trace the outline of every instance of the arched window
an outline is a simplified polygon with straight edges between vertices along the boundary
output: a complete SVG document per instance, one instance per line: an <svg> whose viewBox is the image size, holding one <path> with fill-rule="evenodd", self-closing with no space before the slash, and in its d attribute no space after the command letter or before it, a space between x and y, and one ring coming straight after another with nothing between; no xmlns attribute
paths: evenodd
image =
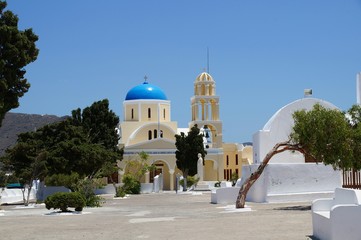
<svg viewBox="0 0 361 240"><path fill-rule="evenodd" d="M236 163L235 161L236 165L238 165L238 154L235 155L236 159Z"/></svg>
<svg viewBox="0 0 361 240"><path fill-rule="evenodd" d="M199 95L204 95L202 96L206 95L206 89L204 84L202 84L201 87L201 94Z"/></svg>
<svg viewBox="0 0 361 240"><path fill-rule="evenodd" d="M227 154L226 159L226 164L228 167L229 163L229 156Z"/></svg>
<svg viewBox="0 0 361 240"><path fill-rule="evenodd" d="M151 108L148 108L148 118L151 118Z"/></svg>
<svg viewBox="0 0 361 240"><path fill-rule="evenodd" d="M163 117L165 121L166 115L166 111L167 110L163 109Z"/></svg>
<svg viewBox="0 0 361 240"><path fill-rule="evenodd" d="M150 129L148 132L148 140L151 140L152 138L152 131Z"/></svg>
<svg viewBox="0 0 361 240"><path fill-rule="evenodd" d="M132 107L131 112L131 119L134 119L134 109Z"/></svg>
<svg viewBox="0 0 361 240"><path fill-rule="evenodd" d="M164 131L160 130L160 137L163 138L163 132Z"/></svg>
<svg viewBox="0 0 361 240"><path fill-rule="evenodd" d="M155 130L154 128L154 138L157 138L158 137L157 132L156 128Z"/></svg>

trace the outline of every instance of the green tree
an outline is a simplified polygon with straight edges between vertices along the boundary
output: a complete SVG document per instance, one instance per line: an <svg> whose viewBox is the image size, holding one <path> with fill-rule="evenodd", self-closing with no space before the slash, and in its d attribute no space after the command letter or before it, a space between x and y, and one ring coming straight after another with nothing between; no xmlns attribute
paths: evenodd
<svg viewBox="0 0 361 240"><path fill-rule="evenodd" d="M69 179L74 179L74 177L69 177L63 180L74 189L79 189L82 185L87 190L83 192L89 193L89 186L97 186L96 181L90 183L94 177L98 176L104 164L111 163L115 163L122 159L122 151L116 148L117 138L115 128L117 124L117 117L108 109L107 100L95 103L86 109L98 109L98 111L92 111L92 115L99 116L96 118L80 117L76 120L75 118L69 118L64 121L47 125L39 129L35 132L24 133L19 135L17 144L12 149L8 149L3 159L5 165L9 171L13 172L24 181L28 182L32 179L30 174L37 170L33 164L35 160L41 156L46 170L47 176L58 174L57 182L61 182L58 177L75 173L79 175L78 181L75 186L68 182ZM108 132L112 141L106 140L107 136L102 134L103 138L97 137L105 132ZM42 181L45 176L42 175L38 177ZM25 169L29 175L24 174ZM85 177L90 181L84 181ZM103 107L97 108L100 104Z"/></svg>
<svg viewBox="0 0 361 240"><path fill-rule="evenodd" d="M176 140L175 144L177 149L176 152L176 161L177 167L181 170L183 174L183 178L186 179L188 175L193 176L197 174L197 170L198 154L201 153L203 160L207 153L204 148L203 141L203 136L200 131L197 125L194 125L186 136L182 131L180 135L176 134L175 136ZM183 184L183 189L185 192L187 184L185 180Z"/></svg>
<svg viewBox="0 0 361 240"><path fill-rule="evenodd" d="M148 162L149 156L150 155L143 151L137 154L137 158L133 159L130 159L126 161L127 170L126 170L125 174L129 174L133 176L136 180L136 181L140 182L146 172L153 170L153 168L154 166L149 164Z"/></svg>
<svg viewBox="0 0 361 240"><path fill-rule="evenodd" d="M99 176L102 177L106 177L109 179L113 186L115 191L115 197L119 197L121 195L119 192L120 188L116 185L116 181L114 181L113 176L114 173L118 173L119 170L121 170L117 163L107 162L104 164L103 165L101 171L100 169ZM123 149L122 150L123 152Z"/></svg>
<svg viewBox="0 0 361 240"><path fill-rule="evenodd" d="M75 172L71 172L70 174L64 174L60 173L58 174L54 174L46 176L45 181L45 185L50 186L64 186L74 192L77 190L77 183L81 181L82 179L79 174Z"/></svg>
<svg viewBox="0 0 361 240"><path fill-rule="evenodd" d="M312 110L308 111L303 110L294 112L293 117L295 123L291 134L288 141L277 143L267 154L258 168L244 183L241 187L239 193L236 203L236 208L244 208L246 196L249 190L254 183L261 175L264 169L274 155L286 151L297 151L303 154L306 159L310 159L317 162L322 162L327 165L331 165L336 169L346 169L354 167L360 168L360 164L356 154L359 154L360 150L361 131L357 125L356 129L352 123L359 123L358 118L350 114L348 117L342 111L327 109L316 103Z"/></svg>
<svg viewBox="0 0 361 240"><path fill-rule="evenodd" d="M26 70L23 68L30 63L36 60L39 51L36 47L35 43L38 39L38 36L33 33L32 29L26 29L23 31L18 29L18 17L8 10L4 11L7 5L6 1L0 1L0 81L0 127L5 115L8 111L19 106L19 98L23 96L28 90L30 86L25 77Z"/></svg>
<svg viewBox="0 0 361 240"><path fill-rule="evenodd" d="M115 113L109 109L109 101L106 99L100 101L94 102L90 107L86 107L82 112L79 108L72 111L72 120L74 125L78 126L82 126L84 130L88 135L91 143L99 144L105 147L105 148L119 153L120 150L117 148L119 137L115 130L119 122L119 117L115 115Z"/></svg>
<svg viewBox="0 0 361 240"><path fill-rule="evenodd" d="M352 155L349 159L352 166L349 165L345 167L345 170L350 170L351 168L357 170L361 169L361 157L360 159L361 153L361 123L360 125L361 119L361 106L359 105L354 105L345 113L348 121L350 128L351 126L352 141L349 142L351 146L352 150Z"/></svg>
<svg viewBox="0 0 361 240"><path fill-rule="evenodd" d="M137 158L127 160L126 163L127 168L122 180L124 184L118 191L133 194L139 194L141 189L141 180L146 172L148 172L154 170L155 165L150 165L148 162L149 156L146 152L142 151L143 152L138 153Z"/></svg>
<svg viewBox="0 0 361 240"><path fill-rule="evenodd" d="M43 180L47 173L47 169L46 164L48 156L48 152L43 150L39 151L36 148L36 144L33 140L28 142L22 142L18 144L13 148L7 152L6 158L3 158L5 165L5 169L9 172L13 173L17 177L18 181L22 184L23 202L26 207L29 203L31 190L33 186L34 180Z"/></svg>

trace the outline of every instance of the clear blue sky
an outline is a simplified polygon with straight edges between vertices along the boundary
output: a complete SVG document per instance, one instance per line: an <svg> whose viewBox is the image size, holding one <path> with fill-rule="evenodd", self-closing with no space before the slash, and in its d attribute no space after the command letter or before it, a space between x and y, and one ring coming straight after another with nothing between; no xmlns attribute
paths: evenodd
<svg viewBox="0 0 361 240"><path fill-rule="evenodd" d="M224 142L240 142L251 141L253 133L260 129L279 108L302 97L304 88L313 88L314 97L326 100L345 110L356 102L355 83L356 74L361 71L361 0L232 0L222 1L210 0L154 1L148 0L136 1L108 0L104 1L86 0L34 0L30 1L8 0L8 8L19 16L21 29L32 28L39 37L38 46L40 53L37 61L26 67L28 80L31 84L30 90L21 100L21 106L12 112L41 114L68 115L73 109L86 107L99 100L108 98L112 110L123 120L122 106L127 91L144 81L143 76L148 75L148 81L162 88L172 104L172 120L178 122L178 127L187 127L191 118L190 99L193 93L193 84L196 77L207 66L206 49L210 49L210 73L216 81L217 93L220 97L220 110L224 128L223 136Z"/></svg>

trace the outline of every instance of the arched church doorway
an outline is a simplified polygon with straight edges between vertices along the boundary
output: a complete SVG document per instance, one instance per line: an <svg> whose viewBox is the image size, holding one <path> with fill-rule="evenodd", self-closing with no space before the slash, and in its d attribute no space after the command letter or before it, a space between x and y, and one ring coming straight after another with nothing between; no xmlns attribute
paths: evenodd
<svg viewBox="0 0 361 240"><path fill-rule="evenodd" d="M163 189L161 190L170 190L170 179L169 168L166 162L165 162L161 160L158 160L153 163L155 167L150 173L150 182L153 183L154 181L154 177L160 174L162 174L163 180Z"/></svg>

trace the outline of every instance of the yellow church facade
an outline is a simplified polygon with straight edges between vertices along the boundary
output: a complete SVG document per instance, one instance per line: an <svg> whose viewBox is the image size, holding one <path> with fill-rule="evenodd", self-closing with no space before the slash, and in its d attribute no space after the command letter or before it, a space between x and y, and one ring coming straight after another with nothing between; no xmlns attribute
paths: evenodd
<svg viewBox="0 0 361 240"><path fill-rule="evenodd" d="M136 86L129 90L123 103L123 120L119 126L119 147L124 149L123 161L119 164L122 170L119 174L119 179L121 179L127 168L126 163L137 157L138 153L143 152L147 153L149 157L148 164L152 164L156 167L156 171L146 173L143 179L143 183L152 183L154 175L162 173L163 179L163 190L175 190L176 175L183 175L176 165L175 148L175 135L183 132L187 134L191 127L197 124L204 137L204 144L207 154L204 160L204 181L212 182L219 181L230 180L234 174L241 175L242 164L252 164L252 146L248 146L238 143L223 143L223 127L219 112L220 105L219 98L216 94L216 84L210 73L204 72L197 76L194 82L194 94L191 98L191 120L187 128L178 128L177 122L171 120L171 103L162 89L146 81L142 84Z"/></svg>

